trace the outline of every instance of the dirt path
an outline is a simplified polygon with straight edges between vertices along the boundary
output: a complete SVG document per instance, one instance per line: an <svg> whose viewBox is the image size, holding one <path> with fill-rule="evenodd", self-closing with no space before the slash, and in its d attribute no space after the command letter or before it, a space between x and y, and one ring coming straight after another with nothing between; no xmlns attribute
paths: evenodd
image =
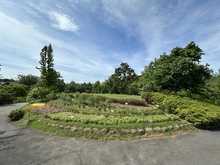
<svg viewBox="0 0 220 165"><path fill-rule="evenodd" d="M92 140L77 140L73 138L67 138L57 137L20 127L14 123L11 123L6 116L12 109L15 109L24 105L24 103L19 103L19 104L0 106L0 165L29 165L36 164L67 165L71 164L76 165L136 165L206 165L219 165L220 159L220 129L216 129L209 131L200 131L171 137L141 140L128 142L122 141L111 141L103 142Z"/></svg>

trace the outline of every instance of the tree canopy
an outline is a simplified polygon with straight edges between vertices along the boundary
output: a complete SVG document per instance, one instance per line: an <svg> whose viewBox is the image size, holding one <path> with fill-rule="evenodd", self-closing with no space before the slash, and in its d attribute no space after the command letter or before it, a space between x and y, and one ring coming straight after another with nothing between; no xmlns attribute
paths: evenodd
<svg viewBox="0 0 220 165"><path fill-rule="evenodd" d="M200 61L204 52L194 42L190 42L187 46L183 48L179 47L172 48L170 55L165 54L161 55L159 59L156 59L147 66L143 72L143 77L140 79L144 82L141 83L145 90L152 91L172 91L176 92L181 90L185 90L196 91L199 86L205 83L205 81L211 77L212 70L210 70L208 64L202 65Z"/></svg>
<svg viewBox="0 0 220 165"><path fill-rule="evenodd" d="M38 81L38 77L34 75L30 74L26 75L18 75L18 82L22 84L27 85L29 88L31 85L35 85Z"/></svg>
<svg viewBox="0 0 220 165"><path fill-rule="evenodd" d="M106 79L105 85L106 83L105 87L107 90L108 91L111 93L127 94L128 93L128 89L129 85L137 79L137 76L134 70L126 63L122 63L121 62L120 67L116 68L114 74L111 75L107 81Z"/></svg>

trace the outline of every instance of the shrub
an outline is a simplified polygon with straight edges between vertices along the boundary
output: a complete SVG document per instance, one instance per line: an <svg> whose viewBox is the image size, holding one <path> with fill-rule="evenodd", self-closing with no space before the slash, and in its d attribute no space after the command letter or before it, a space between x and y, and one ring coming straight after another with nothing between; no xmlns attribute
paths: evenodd
<svg viewBox="0 0 220 165"><path fill-rule="evenodd" d="M48 88L36 87L32 89L29 93L26 99L29 102L37 102L35 101L39 102L43 101L47 102L45 101L50 101L50 99L52 99L56 97L54 92L50 93L49 89Z"/></svg>
<svg viewBox="0 0 220 165"><path fill-rule="evenodd" d="M17 121L21 119L21 117L22 119L25 113L25 110L23 109L16 109L18 110L13 110L9 113L8 117L9 117L11 121Z"/></svg>
<svg viewBox="0 0 220 165"><path fill-rule="evenodd" d="M0 104L12 103L14 99L14 95L13 92L4 88L0 88Z"/></svg>
<svg viewBox="0 0 220 165"><path fill-rule="evenodd" d="M88 98L89 104L91 107L96 107L94 106L99 107L100 103L100 97L96 95L92 95Z"/></svg>
<svg viewBox="0 0 220 165"><path fill-rule="evenodd" d="M9 84L7 85L0 85L0 104L13 103L13 101L15 102L19 102L20 100L24 100L21 98L26 96L26 90L24 85L20 84Z"/></svg>
<svg viewBox="0 0 220 165"><path fill-rule="evenodd" d="M24 102L26 101L26 97L16 97L13 101L13 103Z"/></svg>
<svg viewBox="0 0 220 165"><path fill-rule="evenodd" d="M41 88L36 87L32 89L29 93L26 99L27 101L32 102L30 101L40 100L41 98L41 90L40 92Z"/></svg>
<svg viewBox="0 0 220 165"><path fill-rule="evenodd" d="M148 104L152 104L153 102L153 100L152 95L153 97L152 93L148 92L144 92L144 94L143 92L141 96L144 100L145 98L145 100Z"/></svg>
<svg viewBox="0 0 220 165"><path fill-rule="evenodd" d="M176 114L180 117L194 124L195 126L200 127L207 127L220 125L220 107L218 106L203 102L186 98L170 95L159 93L155 93L151 92L153 93L143 93L141 97L147 101L149 101L150 100L153 104L158 105L158 109L161 109L166 112Z"/></svg>
<svg viewBox="0 0 220 165"><path fill-rule="evenodd" d="M46 95L45 100L46 102L57 99L58 98L55 92L54 91L50 92L50 93Z"/></svg>
<svg viewBox="0 0 220 165"><path fill-rule="evenodd" d="M21 84L10 84L9 87L12 88L12 89L14 93L15 97L23 97L27 95L27 92L25 87L27 87L25 85Z"/></svg>

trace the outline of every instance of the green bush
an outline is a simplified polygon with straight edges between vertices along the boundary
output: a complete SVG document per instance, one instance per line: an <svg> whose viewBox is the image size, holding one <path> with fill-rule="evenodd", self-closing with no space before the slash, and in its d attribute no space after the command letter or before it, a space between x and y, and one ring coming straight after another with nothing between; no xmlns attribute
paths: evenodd
<svg viewBox="0 0 220 165"><path fill-rule="evenodd" d="M13 101L13 103L24 102L26 101L26 97L16 97Z"/></svg>
<svg viewBox="0 0 220 165"><path fill-rule="evenodd" d="M158 105L158 109L161 109L166 112L178 115L180 117L194 124L195 126L200 127L210 127L220 125L220 107L215 105L204 102L199 101L190 99L188 98L183 98L178 96L170 95L159 93L155 93L151 92L153 93L143 93L141 97L147 101L149 101L155 105Z"/></svg>
<svg viewBox="0 0 220 165"><path fill-rule="evenodd" d="M143 92L145 93L141 93L143 94L141 95L144 100L149 104L154 104L154 105L162 102L168 95L160 93L154 92L156 93L152 92Z"/></svg>
<svg viewBox="0 0 220 165"><path fill-rule="evenodd" d="M25 110L23 109L16 109L18 110L13 110L9 113L8 117L9 117L11 121L17 121L21 119L21 117L22 119L25 113Z"/></svg>
<svg viewBox="0 0 220 165"><path fill-rule="evenodd" d="M45 100L46 102L57 99L58 98L55 92L54 91L50 92L50 93L46 95Z"/></svg>
<svg viewBox="0 0 220 165"><path fill-rule="evenodd" d="M41 89L37 87L36 87L32 89L29 93L26 99L26 100L30 102L41 99L41 90L40 92Z"/></svg>
<svg viewBox="0 0 220 165"><path fill-rule="evenodd" d="M32 89L29 93L26 99L28 102L32 102L41 101L45 102L48 101L53 97L54 97L54 96L53 92L50 96L50 90L48 88L36 87Z"/></svg>
<svg viewBox="0 0 220 165"><path fill-rule="evenodd" d="M12 91L8 90L5 88L0 88L0 104L12 103L14 99L14 95Z"/></svg>
<svg viewBox="0 0 220 165"><path fill-rule="evenodd" d="M9 87L13 90L15 98L16 97L23 97L27 95L26 86L22 84L10 84Z"/></svg>
<svg viewBox="0 0 220 165"><path fill-rule="evenodd" d="M4 104L16 102L19 102L20 98L25 97L27 92L26 93L25 85L19 84L9 84L5 85L0 85L0 104Z"/></svg>
<svg viewBox="0 0 220 165"><path fill-rule="evenodd" d="M96 95L91 95L88 99L89 105L92 107L99 107L100 105L100 97Z"/></svg>

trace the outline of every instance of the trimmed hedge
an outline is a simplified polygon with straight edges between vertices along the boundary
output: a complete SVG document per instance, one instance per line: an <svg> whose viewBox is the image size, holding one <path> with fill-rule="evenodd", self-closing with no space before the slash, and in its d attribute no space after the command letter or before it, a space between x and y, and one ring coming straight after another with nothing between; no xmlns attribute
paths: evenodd
<svg viewBox="0 0 220 165"><path fill-rule="evenodd" d="M184 98L177 96L154 92L146 92L142 94L142 98L145 99L147 103L151 104L156 105L158 109L161 109L166 112L178 115L181 118L187 120L187 121L192 123L197 127L204 128L216 126L220 125L220 106L215 105L187 98Z"/></svg>

